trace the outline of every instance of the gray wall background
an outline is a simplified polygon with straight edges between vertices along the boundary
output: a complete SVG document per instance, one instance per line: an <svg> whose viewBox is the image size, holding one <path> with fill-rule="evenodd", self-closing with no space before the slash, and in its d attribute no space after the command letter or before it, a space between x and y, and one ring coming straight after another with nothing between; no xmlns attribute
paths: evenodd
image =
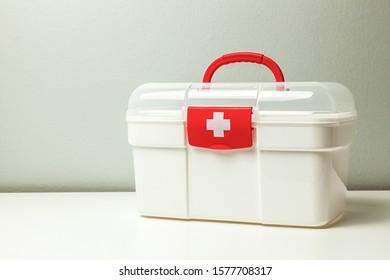
<svg viewBox="0 0 390 280"><path fill-rule="evenodd" d="M349 189L390 189L390 16L390 1L201 1L59 0L55 1L43 0L0 0L0 191L134 190L132 154L127 142L125 115L128 99L133 89L146 82L181 82L200 81L204 71L210 62L224 53L236 51L254 51L263 53L275 59L281 67L288 81L338 81L350 88L354 95L359 116L355 142L352 149ZM215 76L215 81L272 81L272 74L258 65L236 64L221 69Z"/></svg>

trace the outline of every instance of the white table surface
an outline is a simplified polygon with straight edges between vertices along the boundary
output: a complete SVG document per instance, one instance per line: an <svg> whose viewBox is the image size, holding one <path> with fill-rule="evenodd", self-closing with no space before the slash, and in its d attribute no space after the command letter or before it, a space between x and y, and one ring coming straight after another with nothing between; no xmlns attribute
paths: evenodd
<svg viewBox="0 0 390 280"><path fill-rule="evenodd" d="M356 191L348 192L347 213L341 222L327 229L314 229L275 227L246 224L215 222L185 221L139 217L136 208L135 193L116 192L98 193L0 193L0 259L150 259L154 258L165 259L349 259L390 259L390 191Z"/></svg>

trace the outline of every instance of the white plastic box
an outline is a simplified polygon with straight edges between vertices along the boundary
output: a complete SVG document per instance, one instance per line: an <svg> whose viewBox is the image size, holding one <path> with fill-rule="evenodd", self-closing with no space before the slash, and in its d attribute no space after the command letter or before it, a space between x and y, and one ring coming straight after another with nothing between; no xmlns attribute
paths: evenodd
<svg viewBox="0 0 390 280"><path fill-rule="evenodd" d="M230 84L146 84L136 89L131 96L127 113L128 139L133 148L135 179L139 210L142 215L186 219L217 220L279 225L317 227L329 225L344 213L349 157L349 148L352 143L356 116L352 95L346 87L336 83L296 82L285 83ZM228 118L230 108L250 108L249 123L251 127L250 135L243 130L242 137L251 138L252 144L244 148L230 148L230 144L214 145L212 141L222 141L237 129L236 120ZM206 137L211 137L210 147L201 147L188 144L205 140L195 134L204 122ZM197 119L197 124L188 123L189 109L207 112L206 121Z"/></svg>

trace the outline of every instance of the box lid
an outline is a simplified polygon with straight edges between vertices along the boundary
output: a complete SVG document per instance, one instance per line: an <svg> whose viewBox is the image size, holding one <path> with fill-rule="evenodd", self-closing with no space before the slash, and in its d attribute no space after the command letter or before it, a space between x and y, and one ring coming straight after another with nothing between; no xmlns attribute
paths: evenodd
<svg viewBox="0 0 390 280"><path fill-rule="evenodd" d="M175 83L145 84L137 88L130 97L126 121L186 121L186 107L191 106L223 106L246 107L250 106L254 108L253 121L258 122L293 123L328 123L352 120L356 118L356 113L352 93L343 85L336 83L304 82L285 82L281 83Z"/></svg>

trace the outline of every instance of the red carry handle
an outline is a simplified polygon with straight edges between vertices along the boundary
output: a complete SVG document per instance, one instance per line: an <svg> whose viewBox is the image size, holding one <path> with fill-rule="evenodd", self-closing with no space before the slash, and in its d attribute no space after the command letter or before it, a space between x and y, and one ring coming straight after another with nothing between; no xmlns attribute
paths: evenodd
<svg viewBox="0 0 390 280"><path fill-rule="evenodd" d="M227 64L241 62L246 62L253 63L262 64L266 66L273 72L276 82L284 82L284 77L282 72L278 65L270 58L262 54L250 52L238 52L226 54L212 62L206 70L203 79L203 83L210 83L213 76L216 70L222 66Z"/></svg>

